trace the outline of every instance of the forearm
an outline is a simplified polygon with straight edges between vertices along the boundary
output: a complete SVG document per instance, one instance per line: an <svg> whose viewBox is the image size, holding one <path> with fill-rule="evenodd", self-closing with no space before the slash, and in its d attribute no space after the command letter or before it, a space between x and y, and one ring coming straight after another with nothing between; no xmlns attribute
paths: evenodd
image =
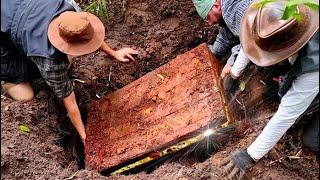
<svg viewBox="0 0 320 180"><path fill-rule="evenodd" d="M76 129L80 136L83 140L86 138L85 129L84 125L82 121L81 116L76 100L74 92L73 91L70 95L64 98L63 97L63 101L68 113L68 115L73 125Z"/></svg>
<svg viewBox="0 0 320 180"><path fill-rule="evenodd" d="M230 73L233 78L238 78L242 73L245 68L246 68L250 61L246 56L243 51L242 48L241 48L233 65L231 69Z"/></svg>
<svg viewBox="0 0 320 180"><path fill-rule="evenodd" d="M319 72L310 73L301 75L293 82L292 86L282 99L278 109L275 115L274 115L258 137L247 149L249 154L253 159L258 160L264 156L279 140L284 134L295 122L298 118L309 106L318 93L319 91Z"/></svg>
<svg viewBox="0 0 320 180"><path fill-rule="evenodd" d="M67 69L68 67L68 59L57 59L38 57L31 57L31 59L37 66L42 76L51 89L53 90L57 97L61 98L67 110L70 119L72 123L78 132L82 140L86 138L84 126L82 122L80 113L73 90L73 86L72 83L68 77Z"/></svg>
<svg viewBox="0 0 320 180"><path fill-rule="evenodd" d="M119 50L116 51L114 50L110 47L109 48L108 44L105 42L104 41L100 47L100 51L101 50L105 53L110 55L117 60L121 62L129 62L131 59L131 61L135 61L135 60L132 55L136 55L140 53L139 52L130 48L123 48Z"/></svg>
<svg viewBox="0 0 320 180"><path fill-rule="evenodd" d="M100 47L100 50L109 55L113 57L115 57L115 55L116 51L114 50L104 41Z"/></svg>
<svg viewBox="0 0 320 180"><path fill-rule="evenodd" d="M241 48L240 44L239 44L235 46L231 49L231 54L227 61L227 65L228 64L231 66L233 66L234 63L236 58L238 57L239 52Z"/></svg>

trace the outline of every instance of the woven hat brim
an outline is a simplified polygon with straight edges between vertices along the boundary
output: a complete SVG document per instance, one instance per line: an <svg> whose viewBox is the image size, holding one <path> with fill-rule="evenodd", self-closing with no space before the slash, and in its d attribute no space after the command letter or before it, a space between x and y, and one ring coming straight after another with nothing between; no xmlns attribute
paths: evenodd
<svg viewBox="0 0 320 180"><path fill-rule="evenodd" d="M88 54L93 52L100 48L101 45L104 40L105 34L105 29L103 24L100 20L99 18L92 14L87 12L78 12L81 13L86 13L86 15L94 30L94 33L92 39L84 43L70 43L66 41L59 35L59 31L57 18L53 19L49 25L48 30L48 36L49 40L53 46L62 52L69 55L78 56Z"/></svg>

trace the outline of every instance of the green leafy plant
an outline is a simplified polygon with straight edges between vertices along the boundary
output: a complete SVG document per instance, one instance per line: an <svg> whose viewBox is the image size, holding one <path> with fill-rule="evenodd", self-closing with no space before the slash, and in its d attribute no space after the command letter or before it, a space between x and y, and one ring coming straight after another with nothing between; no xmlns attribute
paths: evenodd
<svg viewBox="0 0 320 180"><path fill-rule="evenodd" d="M290 18L294 18L298 20L299 22L302 18L302 16L297 10L297 6L302 5L304 5L308 7L313 10L319 10L319 4L312 0L287 0L285 4L285 9L283 14L282 19L286 20ZM260 8L264 6L269 3L273 2L277 2L279 0L261 0L254 4L258 8Z"/></svg>
<svg viewBox="0 0 320 180"><path fill-rule="evenodd" d="M243 91L244 91L245 87L246 87L246 83L243 81L241 81L239 85L240 90Z"/></svg>
<svg viewBox="0 0 320 180"><path fill-rule="evenodd" d="M260 8L264 6L268 3L274 2L277 0L261 0L257 2L253 5L257 8Z"/></svg>
<svg viewBox="0 0 320 180"><path fill-rule="evenodd" d="M109 12L108 7L107 5L106 0L96 0L92 2L89 5L84 8L85 9L83 10L91 13L102 18L105 22L108 22L109 18Z"/></svg>
<svg viewBox="0 0 320 180"><path fill-rule="evenodd" d="M121 11L123 14L126 10L125 5L125 0L120 0L121 7Z"/></svg>
<svg viewBox="0 0 320 180"><path fill-rule="evenodd" d="M27 124L22 124L19 126L19 130L23 133L27 133L31 132L31 130L28 126Z"/></svg>

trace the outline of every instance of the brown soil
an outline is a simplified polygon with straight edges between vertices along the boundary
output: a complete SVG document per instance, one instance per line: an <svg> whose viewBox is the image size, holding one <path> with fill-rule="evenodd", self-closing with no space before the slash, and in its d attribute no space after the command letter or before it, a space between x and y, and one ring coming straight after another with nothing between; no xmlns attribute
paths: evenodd
<svg viewBox="0 0 320 180"><path fill-rule="evenodd" d="M45 94L42 90L33 101L26 103L15 102L1 94L1 179L61 179L70 177L76 179L217 179L221 174L221 170L215 164L238 148L246 148L260 132L268 119L252 122L252 127L247 130L243 136L233 137L212 157L201 163L197 162L186 156L176 160L169 161L150 174L142 173L129 176L120 176L104 177L95 172L86 170L79 170L77 165L78 159L75 146L75 133L67 118L60 102L53 98L48 90ZM129 46L134 46L144 53L138 57L136 63L120 63L101 53L97 52L76 59L72 65L70 73L71 77L84 80L83 84L75 80L75 91L85 120L87 103L126 85L167 62L182 53L195 47L203 42L212 43L217 32L216 28L204 28L193 6L192 1L174 0L155 1L157 0L141 1L134 0L126 2L125 19L121 14L120 1L112 1L110 5L110 20L106 26L106 40L111 47L118 48ZM290 155L295 155L302 149L298 134L294 131L287 134L276 147L251 170L251 174L254 179L317 179L319 175L319 166L314 155L303 149L300 159L280 158ZM21 123L26 123L31 129L31 133L25 134L18 130ZM259 120L263 113L259 111Z"/></svg>

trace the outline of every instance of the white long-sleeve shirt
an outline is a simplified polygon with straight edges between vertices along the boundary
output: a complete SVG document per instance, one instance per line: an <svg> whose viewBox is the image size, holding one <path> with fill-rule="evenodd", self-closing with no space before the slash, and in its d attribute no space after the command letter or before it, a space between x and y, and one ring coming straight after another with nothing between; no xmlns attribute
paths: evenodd
<svg viewBox="0 0 320 180"><path fill-rule="evenodd" d="M258 160L262 158L279 140L292 125L293 125L300 115L304 113L312 102L319 92L319 72L313 72L311 73L303 74L297 77L293 82L291 87L281 100L281 102L277 111L257 138L247 149L248 153L254 160Z"/></svg>
<svg viewBox="0 0 320 180"><path fill-rule="evenodd" d="M319 92L319 71L315 72L309 73L299 75L293 82L292 85L288 91L283 97L277 111L257 138L247 149L248 154L256 161L262 158L279 140L292 125L293 125L300 115L304 113L312 102ZM241 48L231 71L232 76L239 77L250 61L246 56ZM289 58L292 65L297 56L296 54Z"/></svg>
<svg viewBox="0 0 320 180"><path fill-rule="evenodd" d="M242 48L240 48L239 53L238 53L235 61L230 71L230 72L232 76L237 78L241 75L243 71L249 63L250 61L245 54Z"/></svg>

